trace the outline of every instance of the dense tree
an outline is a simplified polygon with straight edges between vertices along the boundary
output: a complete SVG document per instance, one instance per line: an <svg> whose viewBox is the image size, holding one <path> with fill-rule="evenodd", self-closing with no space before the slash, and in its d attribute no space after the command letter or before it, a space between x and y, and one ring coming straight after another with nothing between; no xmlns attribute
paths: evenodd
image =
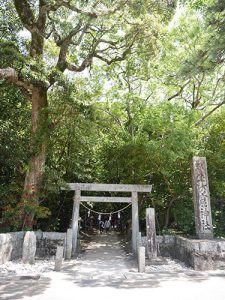
<svg viewBox="0 0 225 300"><path fill-rule="evenodd" d="M149 11L150 7L144 3L139 7L135 1L131 3L125 0L115 1L111 4L106 1L99 3L98 1L89 3L59 0L51 1L19 1L15 0L4 7L11 10L8 14L3 10L9 26L13 26L10 15L14 16L16 24L20 24L26 37L23 43L18 42L9 48L7 41L2 41L4 52L7 57L9 51L17 53L15 59L3 65L0 71L0 78L5 80L5 84L12 84L18 87L32 103L32 122L31 155L24 185L22 200L38 204L39 194L45 168L46 150L49 138L49 111L48 94L51 88L58 82L62 80L62 75L66 70L77 73L81 72L92 65L93 61L97 59L109 65L124 60L131 51L133 47L140 39L147 27L152 25L151 19L146 23L140 20L139 16ZM24 212L23 223L32 226L33 214Z"/></svg>
<svg viewBox="0 0 225 300"><path fill-rule="evenodd" d="M194 155L207 156L215 231L218 236L224 233L224 178L223 174L224 138L224 5L223 1L180 1L176 3L172 1L132 1L120 0L112 2L48 0L19 1L1 1L0 15L1 45L0 52L1 114L0 118L1 180L1 223L5 231L34 225L45 230L66 230L72 209L71 194L59 190L67 182L89 182L153 184L153 194L140 196L140 217L144 219L145 207L155 206L158 232L176 231L194 234L194 224L191 188L190 158ZM94 208L101 211L113 210L120 206L95 204ZM130 210L123 217L129 219ZM35 214L37 222L33 219Z"/></svg>

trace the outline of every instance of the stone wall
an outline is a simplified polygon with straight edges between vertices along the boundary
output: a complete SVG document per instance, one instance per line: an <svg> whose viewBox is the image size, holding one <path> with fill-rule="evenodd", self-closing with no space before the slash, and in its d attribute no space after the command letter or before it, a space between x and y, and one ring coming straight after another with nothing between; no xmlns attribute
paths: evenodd
<svg viewBox="0 0 225 300"><path fill-rule="evenodd" d="M22 258L23 244L25 232L14 232L12 233L5 233L0 234L0 265L8 261ZM64 246L65 243L66 233L52 232L46 232L37 231L35 234L37 239L37 243L36 258L50 258L51 256L55 256L56 252L57 246Z"/></svg>
<svg viewBox="0 0 225 300"><path fill-rule="evenodd" d="M175 255L175 246L174 248L175 242L175 236L169 235L165 235L163 236L156 236L157 250L157 254L158 256L169 257L174 257ZM146 237L142 237L142 246L146 247L147 243L147 239Z"/></svg>
<svg viewBox="0 0 225 300"><path fill-rule="evenodd" d="M14 232L12 233L0 234L0 264L2 264L6 262L7 261L21 258L22 256L23 241L25 233L23 232Z"/></svg>
<svg viewBox="0 0 225 300"><path fill-rule="evenodd" d="M203 271L206 270L225 269L225 240L214 239L212 240L199 240L189 239L182 237L176 237L175 250L175 258L185 262L188 265L197 270Z"/></svg>
<svg viewBox="0 0 225 300"><path fill-rule="evenodd" d="M56 255L57 246L64 246L65 244L66 233L54 232L44 232L39 231L35 232L37 240L37 244L36 257L39 258L49 258Z"/></svg>
<svg viewBox="0 0 225 300"><path fill-rule="evenodd" d="M157 236L157 249L158 255L165 257L170 257L184 262L188 266L200 271L208 270L221 269L225 269L225 240L216 239L208 240L204 239L204 240L191 239L179 236ZM146 237L142 237L142 245L146 247Z"/></svg>

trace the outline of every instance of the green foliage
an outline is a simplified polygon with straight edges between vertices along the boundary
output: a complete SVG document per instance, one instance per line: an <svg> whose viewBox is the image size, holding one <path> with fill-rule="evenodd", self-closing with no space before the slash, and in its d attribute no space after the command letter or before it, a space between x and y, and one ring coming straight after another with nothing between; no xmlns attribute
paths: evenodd
<svg viewBox="0 0 225 300"><path fill-rule="evenodd" d="M15 205L19 196L20 195L24 178L24 165L27 159L28 153L26 146L28 137L27 122L29 119L29 109L25 100L19 92L14 88L2 88L0 91L1 102L0 115L0 167L0 182L1 180L0 191L1 207L0 214L2 214L2 210L11 202ZM2 220L2 223L9 222L6 220Z"/></svg>
<svg viewBox="0 0 225 300"><path fill-rule="evenodd" d="M38 205L36 201L31 202L29 198L29 202L27 199L21 199L20 201L15 204L15 203L10 202L10 204L9 204L3 208L2 217L2 224L5 228L5 230L16 231L21 230L21 218L24 212L25 211L27 215L30 214L34 214L38 220L39 219L46 218L51 214L48 208L43 206ZM10 220L9 224L5 224L3 220ZM24 228L24 230L29 230L32 228Z"/></svg>
<svg viewBox="0 0 225 300"><path fill-rule="evenodd" d="M224 168L225 146L224 140L225 130L224 132L225 124L225 113L224 108L212 117L212 121L206 125L206 133L204 142L204 148L206 149L206 153L208 164L209 182L210 186L212 209L215 228L215 233L219 236L224 236L225 224L224 220L225 206L225 192L224 194L225 180Z"/></svg>
<svg viewBox="0 0 225 300"><path fill-rule="evenodd" d="M0 62L0 66L3 68L9 67L13 67L17 66L18 70L22 68L25 61L23 57L19 51L17 44L14 42L3 39L1 39L0 42L1 46L0 51L0 58L1 56Z"/></svg>
<svg viewBox="0 0 225 300"><path fill-rule="evenodd" d="M224 190L225 184L224 169L225 145L224 141L225 115L223 107L196 126L196 122L220 103L224 101L224 1L196 0L180 2L180 6L174 1L132 1L128 11L121 17L119 11L115 13L115 19L102 17L91 20L86 16L72 17L65 7L50 13L51 21L47 25L46 32L56 31L63 38L73 30L79 20L92 22L92 27L78 47L78 41L81 37L75 37L69 48L68 63L79 64L86 56L92 46L92 38L96 41L103 36L96 29L103 28L107 38L128 44L133 41L132 53L123 62L107 65L94 59L88 73L74 77L70 73L64 74L54 66L60 49L50 34L45 40L43 57L35 60L29 56L29 36L21 37L21 25L11 1L2 1L0 28L1 33L0 67L14 67L23 78L28 78L33 83L40 82L47 89L52 75L57 81L48 91L48 107L42 113L48 115L43 131L36 135L37 141L46 137L46 131L50 136L47 146L46 167L39 202L20 199L26 170L31 153L30 142L31 104L15 87L3 85L0 91L1 104L0 113L0 199L1 203L0 222L1 231L18 230L20 225L21 211L36 215L35 229L64 231L69 227L72 214L72 193L60 189L66 186L66 182L90 182L152 184L153 188L151 195L140 195L140 219L144 224L145 208L152 206L156 209L156 224L158 233L183 233L194 234L194 220L191 187L190 159L194 155L207 156L214 225L216 235L223 236L225 231L225 195ZM122 205L110 204L92 204L94 210L107 211L118 209ZM80 6L86 9L89 3L80 0ZM123 215L127 221L130 217L130 209ZM34 12L37 7L37 1L31 1ZM113 53L111 48L107 55L110 60ZM81 217L85 217L85 211L81 208ZM117 55L121 56L121 50L118 46ZM106 6L110 6L108 1L104 1Z"/></svg>
<svg viewBox="0 0 225 300"><path fill-rule="evenodd" d="M8 40L12 41L16 41L17 39L17 35L18 31L22 29L20 22L14 7L14 4L10 1L1 0L0 3L0 17L1 15L0 22L0 29L1 37L3 37L3 36Z"/></svg>

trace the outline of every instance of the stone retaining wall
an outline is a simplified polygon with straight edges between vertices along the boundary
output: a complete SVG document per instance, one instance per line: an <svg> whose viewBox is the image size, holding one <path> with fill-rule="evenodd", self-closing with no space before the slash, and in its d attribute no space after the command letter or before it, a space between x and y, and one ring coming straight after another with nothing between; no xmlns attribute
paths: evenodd
<svg viewBox="0 0 225 300"><path fill-rule="evenodd" d="M163 236L156 236L157 250L157 252L158 256L169 257L174 257L175 255L175 246L174 248L175 242L175 236L169 235L165 235ZM142 242L142 246L146 247L147 243L146 236L145 236L141 238ZM147 254L147 251L146 252Z"/></svg>
<svg viewBox="0 0 225 300"><path fill-rule="evenodd" d="M6 262L7 261L21 258L22 257L23 241L25 233L23 232L14 232L12 233L0 234L0 264L2 264Z"/></svg>
<svg viewBox="0 0 225 300"><path fill-rule="evenodd" d="M216 239L208 240L203 240L191 239L179 236L157 236L157 245L158 255L166 257L170 257L184 262L188 266L200 271L208 270L221 269L225 269L225 240ZM146 237L142 237L142 245L146 247Z"/></svg>
<svg viewBox="0 0 225 300"><path fill-rule="evenodd" d="M37 240L37 244L36 257L39 258L49 258L56 255L57 246L64 246L65 244L66 233L54 232L44 232L39 231L35 232Z"/></svg>
<svg viewBox="0 0 225 300"><path fill-rule="evenodd" d="M11 233L5 233L0 234L0 265L8 261L22 258L23 240L24 240L25 232L15 232ZM35 233L37 240L36 258L50 258L51 256L55 256L56 252L57 246L64 246L65 243L66 233L52 232L45 232L37 231Z"/></svg>
<svg viewBox="0 0 225 300"><path fill-rule="evenodd" d="M185 262L188 265L192 267L196 270L202 271L206 270L225 269L225 241L217 239L209 240L200 240L188 239L181 236L176 237L175 250L175 258Z"/></svg>

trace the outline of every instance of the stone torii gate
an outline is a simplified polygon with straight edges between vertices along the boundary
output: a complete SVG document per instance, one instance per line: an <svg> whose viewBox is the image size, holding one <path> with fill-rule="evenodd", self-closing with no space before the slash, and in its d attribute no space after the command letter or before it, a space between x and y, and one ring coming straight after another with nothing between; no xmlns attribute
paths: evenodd
<svg viewBox="0 0 225 300"><path fill-rule="evenodd" d="M84 183L69 183L68 185L70 189L75 191L73 201L72 229L72 251L75 256L77 248L78 223L80 202L103 202L132 203L132 248L134 253L138 252L137 251L137 238L139 230L139 225L138 202L138 192L151 192L153 186L149 185L143 185L121 184L106 184ZM81 193L82 191L103 192L131 192L131 197L121 197L89 196L82 196Z"/></svg>

